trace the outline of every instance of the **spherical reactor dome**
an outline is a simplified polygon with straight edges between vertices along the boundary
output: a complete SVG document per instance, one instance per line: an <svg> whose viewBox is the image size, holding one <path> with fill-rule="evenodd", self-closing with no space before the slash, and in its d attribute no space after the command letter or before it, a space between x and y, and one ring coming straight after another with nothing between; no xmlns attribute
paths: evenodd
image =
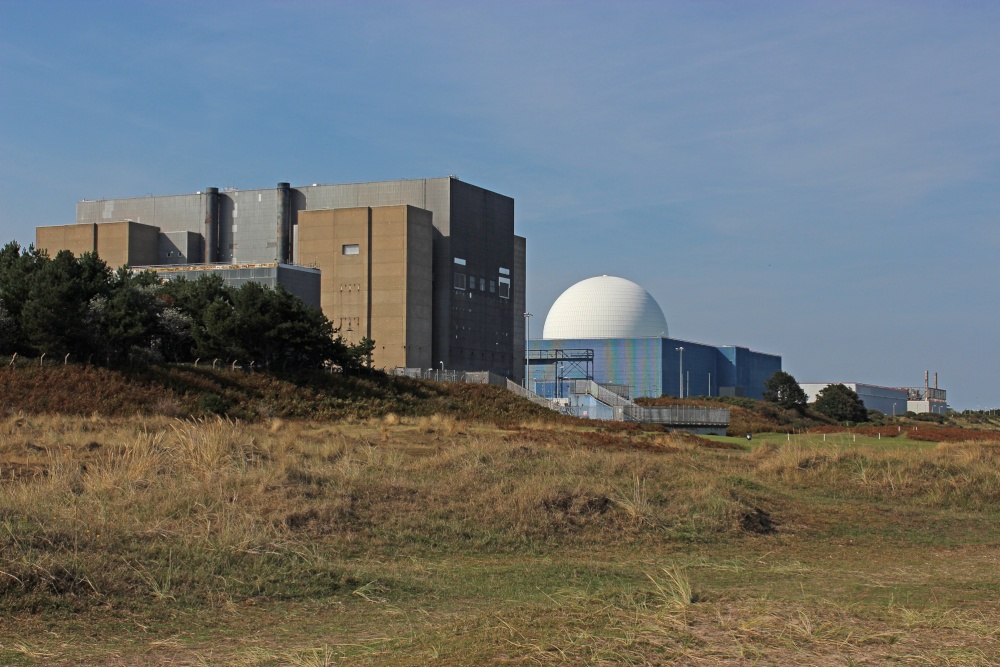
<svg viewBox="0 0 1000 667"><path fill-rule="evenodd" d="M667 323L662 310L650 294L640 286L626 279L604 275L584 280L573 285L559 296L552 306L545 321L543 332L543 339L629 338L650 337L666 337L668 333Z"/></svg>

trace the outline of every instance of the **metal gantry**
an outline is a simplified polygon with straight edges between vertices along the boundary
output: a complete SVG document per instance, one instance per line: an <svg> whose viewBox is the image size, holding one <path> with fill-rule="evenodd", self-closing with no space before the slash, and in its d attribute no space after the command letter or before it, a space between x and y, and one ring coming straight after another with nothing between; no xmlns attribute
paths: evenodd
<svg viewBox="0 0 1000 667"><path fill-rule="evenodd" d="M533 366L553 366L553 376L555 383L555 397L562 398L562 383L571 380L593 380L594 374L594 350L589 348L564 348L562 349L535 349L526 351L526 362L529 368Z"/></svg>

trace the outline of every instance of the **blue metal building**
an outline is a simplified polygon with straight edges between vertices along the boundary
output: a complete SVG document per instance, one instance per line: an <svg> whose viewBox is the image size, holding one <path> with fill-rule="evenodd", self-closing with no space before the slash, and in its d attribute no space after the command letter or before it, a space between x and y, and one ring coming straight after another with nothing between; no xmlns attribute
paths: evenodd
<svg viewBox="0 0 1000 667"><path fill-rule="evenodd" d="M626 386L631 397L688 396L743 396L761 399L765 380L781 368L782 359L779 355L757 352L740 346L717 346L664 337L629 338L534 339L528 342L528 358L529 388L548 398L569 397L569 382L574 379L593 379L599 383Z"/></svg>
<svg viewBox="0 0 1000 667"><path fill-rule="evenodd" d="M528 340L527 360L529 388L546 397L577 400L568 393L572 380L585 379L592 380L630 398L670 396L740 396L762 398L765 380L781 368L781 356L752 351L745 347L708 345L669 337L668 326L662 310L653 297L640 286L624 278L602 275L578 282L565 291L553 304L546 318L542 339Z"/></svg>

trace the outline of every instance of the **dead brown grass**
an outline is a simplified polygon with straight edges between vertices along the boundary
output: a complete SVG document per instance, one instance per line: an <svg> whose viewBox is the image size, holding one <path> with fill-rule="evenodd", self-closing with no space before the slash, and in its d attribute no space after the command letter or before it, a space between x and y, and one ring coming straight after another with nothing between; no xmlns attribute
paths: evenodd
<svg viewBox="0 0 1000 667"><path fill-rule="evenodd" d="M15 414L0 420L0 608L7 622L0 630L0 664L235 664L239 665L556 663L571 664L988 664L1000 646L995 598L997 550L988 537L995 534L1000 448L982 443L946 444L930 449L814 448L768 444L751 451L711 448L701 439L678 434L548 427L499 430L437 414L323 423L278 419L253 424L221 418L195 420L80 418Z"/></svg>

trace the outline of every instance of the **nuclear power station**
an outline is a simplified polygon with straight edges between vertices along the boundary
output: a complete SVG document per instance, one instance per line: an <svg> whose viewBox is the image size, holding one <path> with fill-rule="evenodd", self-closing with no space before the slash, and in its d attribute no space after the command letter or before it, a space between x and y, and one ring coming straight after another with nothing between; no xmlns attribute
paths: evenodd
<svg viewBox="0 0 1000 667"><path fill-rule="evenodd" d="M36 246L52 254L64 248L79 254L93 250L110 265L149 268L167 279L214 273L235 285L251 280L274 286L279 284L321 309L349 342L371 337L376 343L373 360L376 367L448 368L453 370L488 371L520 380L524 369L525 239L514 234L514 199L451 177L350 184L292 186L285 181L267 189L206 188L193 194L79 201L75 224L36 228Z"/></svg>
<svg viewBox="0 0 1000 667"><path fill-rule="evenodd" d="M743 396L761 399L765 380L782 367L782 357L733 345L710 345L670 337L667 322L661 307L644 288L624 278L604 275L587 279L572 285L557 298L546 317L541 339L528 340L528 387L550 399L582 400L573 394L574 381L590 379L626 394L630 397Z"/></svg>

